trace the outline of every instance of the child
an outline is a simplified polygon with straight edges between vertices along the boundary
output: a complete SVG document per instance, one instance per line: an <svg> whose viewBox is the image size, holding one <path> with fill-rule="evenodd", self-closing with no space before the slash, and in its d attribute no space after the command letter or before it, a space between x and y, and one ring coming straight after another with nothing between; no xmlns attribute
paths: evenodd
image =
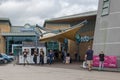
<svg viewBox="0 0 120 80"><path fill-rule="evenodd" d="M99 62L100 60L99 65L99 70L102 70L104 67L104 58L105 56L102 50L101 53L99 55Z"/></svg>
<svg viewBox="0 0 120 80"><path fill-rule="evenodd" d="M66 64L69 64L70 62L70 56L68 52L66 59Z"/></svg>

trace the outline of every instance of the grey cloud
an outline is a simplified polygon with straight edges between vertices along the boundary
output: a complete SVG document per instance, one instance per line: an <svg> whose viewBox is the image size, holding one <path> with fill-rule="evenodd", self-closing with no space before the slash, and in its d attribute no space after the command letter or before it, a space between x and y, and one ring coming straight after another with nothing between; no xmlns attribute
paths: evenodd
<svg viewBox="0 0 120 80"><path fill-rule="evenodd" d="M90 4L88 5L98 4L98 0L61 0L64 1L69 2L71 4Z"/></svg>
<svg viewBox="0 0 120 80"><path fill-rule="evenodd" d="M45 19L57 17L69 15L83 12L91 10L93 10L97 9L98 0L0 0L1 5L0 6L0 17L6 17L10 18L12 24L15 25L24 25L25 23L38 24L42 25Z"/></svg>

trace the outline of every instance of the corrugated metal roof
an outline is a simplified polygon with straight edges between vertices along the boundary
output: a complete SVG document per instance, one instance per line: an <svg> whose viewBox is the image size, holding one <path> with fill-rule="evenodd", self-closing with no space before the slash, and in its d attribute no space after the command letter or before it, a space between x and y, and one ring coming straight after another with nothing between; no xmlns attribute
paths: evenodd
<svg viewBox="0 0 120 80"><path fill-rule="evenodd" d="M33 36L37 35L33 32L13 32L9 33L1 33L2 36Z"/></svg>
<svg viewBox="0 0 120 80"><path fill-rule="evenodd" d="M92 16L97 15L97 11L90 11L88 12L83 13L72 15L66 16L55 18L49 19L44 22L47 22L52 21L65 19L77 18L80 17L78 18L83 17Z"/></svg>

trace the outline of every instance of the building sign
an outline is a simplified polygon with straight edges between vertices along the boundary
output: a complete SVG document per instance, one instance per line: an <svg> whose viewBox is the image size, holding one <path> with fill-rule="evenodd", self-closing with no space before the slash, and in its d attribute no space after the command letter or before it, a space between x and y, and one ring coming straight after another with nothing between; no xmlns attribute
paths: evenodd
<svg viewBox="0 0 120 80"><path fill-rule="evenodd" d="M93 39L93 37L87 36L81 36L81 42L87 42Z"/></svg>
<svg viewBox="0 0 120 80"><path fill-rule="evenodd" d="M81 36L78 34L76 34L75 37L77 43L80 43L81 41Z"/></svg>
<svg viewBox="0 0 120 80"><path fill-rule="evenodd" d="M87 42L93 39L93 37L87 36L81 36L78 34L77 33L75 37L76 41L76 42L80 43L81 42Z"/></svg>
<svg viewBox="0 0 120 80"><path fill-rule="evenodd" d="M117 57L115 56L105 56L104 67L115 68L117 68ZM93 66L98 67L99 65L99 56L94 56L93 59Z"/></svg>

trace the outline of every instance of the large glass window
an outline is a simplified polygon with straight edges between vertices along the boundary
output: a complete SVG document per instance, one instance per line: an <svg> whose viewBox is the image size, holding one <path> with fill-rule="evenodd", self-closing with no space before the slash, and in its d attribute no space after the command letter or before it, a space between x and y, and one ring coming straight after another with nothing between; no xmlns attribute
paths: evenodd
<svg viewBox="0 0 120 80"><path fill-rule="evenodd" d="M26 37L22 36L24 37L6 37L6 52L8 55L11 51L12 53L12 45L15 44L22 44L22 42L30 42L28 41L33 42L35 42L35 37L34 36Z"/></svg>
<svg viewBox="0 0 120 80"><path fill-rule="evenodd" d="M54 50L59 50L59 43L55 41L50 41L52 42L47 42L47 50L51 50L49 49Z"/></svg>
<svg viewBox="0 0 120 80"><path fill-rule="evenodd" d="M111 0L103 0L102 13L101 15L104 16L109 14L110 1Z"/></svg>

